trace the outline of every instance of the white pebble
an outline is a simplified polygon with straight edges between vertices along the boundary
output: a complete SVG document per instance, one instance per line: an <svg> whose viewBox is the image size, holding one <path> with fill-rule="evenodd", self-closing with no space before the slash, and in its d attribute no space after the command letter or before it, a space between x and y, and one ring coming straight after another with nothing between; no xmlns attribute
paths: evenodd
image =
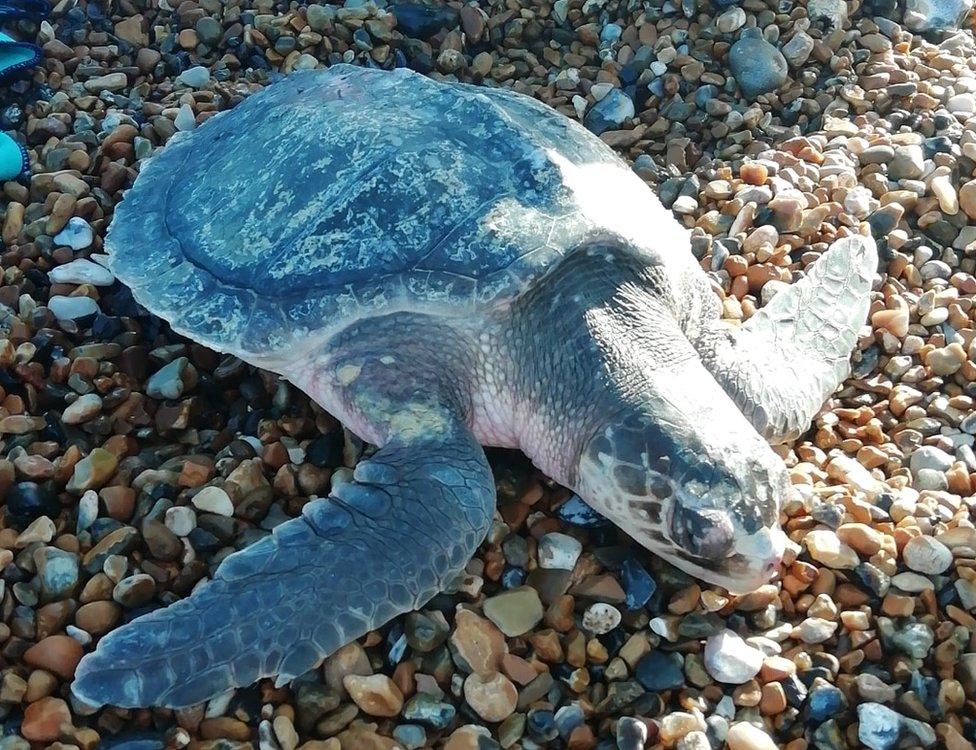
<svg viewBox="0 0 976 750"><path fill-rule="evenodd" d="M93 241L93 233L91 228L87 221L79 217L72 217L68 221L64 228L53 237L54 242L60 246L67 246L74 250L82 250L90 246Z"/></svg>
<svg viewBox="0 0 976 750"><path fill-rule="evenodd" d="M197 521L196 514L193 509L187 506L177 506L167 509L165 516L165 525L172 533L180 537L184 537L191 533L197 526Z"/></svg>
<svg viewBox="0 0 976 750"><path fill-rule="evenodd" d="M210 82L211 78L209 70L203 66L194 66L182 72L176 79L176 83L193 88L201 88L205 86Z"/></svg>
<svg viewBox="0 0 976 750"><path fill-rule="evenodd" d="M93 640L90 634L74 625L67 625L65 630L66 634L75 640L83 646L90 644Z"/></svg>
<svg viewBox="0 0 976 750"><path fill-rule="evenodd" d="M948 215L954 215L958 213L959 209L959 203L956 191L952 184L949 175L942 175L932 179L930 184L933 192L938 200L941 211Z"/></svg>
<svg viewBox="0 0 976 750"><path fill-rule="evenodd" d="M976 610L976 583L965 579L958 579L954 584L960 598L960 602L964 608L970 611Z"/></svg>
<svg viewBox="0 0 976 750"><path fill-rule="evenodd" d="M862 186L858 186L850 190L847 194L844 201L844 209L854 217L862 219L866 217L870 212L872 195L869 189Z"/></svg>
<svg viewBox="0 0 976 750"><path fill-rule="evenodd" d="M913 572L905 572L899 573L892 577L891 582L895 587L906 593L920 593L925 590L934 590L934 585L930 579L926 577Z"/></svg>
<svg viewBox="0 0 976 750"><path fill-rule="evenodd" d="M677 750L711 750L711 746L707 734L699 730L695 730L690 732L680 739L676 746Z"/></svg>
<svg viewBox="0 0 976 750"><path fill-rule="evenodd" d="M583 628L597 635L606 634L618 626L621 621L621 613L614 606L604 603L595 603L588 608L584 613L582 620L582 624Z"/></svg>
<svg viewBox="0 0 976 750"><path fill-rule="evenodd" d="M867 495L870 499L874 499L883 489L880 482L862 465L851 457L844 455L837 455L832 458L827 466L827 474L847 483Z"/></svg>
<svg viewBox="0 0 976 750"><path fill-rule="evenodd" d="M832 636L837 629L838 623L829 621L818 617L808 617L797 628L799 638L805 643L810 644L817 644L825 642Z"/></svg>
<svg viewBox="0 0 976 750"><path fill-rule="evenodd" d="M192 130L196 127L195 117L192 108L187 104L183 104L180 108L175 119L174 123L178 131L184 132Z"/></svg>
<svg viewBox="0 0 976 750"><path fill-rule="evenodd" d="M941 472L947 471L952 465L954 461L953 457L944 451L933 446L921 446L912 453L910 460L910 469L914 473L924 469L929 469Z"/></svg>
<svg viewBox="0 0 976 750"><path fill-rule="evenodd" d="M76 529L77 534L87 530L98 517L98 494L93 490L87 490L79 500Z"/></svg>
<svg viewBox="0 0 976 750"><path fill-rule="evenodd" d="M730 727L726 740L730 750L776 750L777 746L774 740L763 730L746 722L739 722Z"/></svg>
<svg viewBox="0 0 976 750"><path fill-rule="evenodd" d="M601 101L614 87L612 83L608 82L599 82L593 84L590 90L590 93L593 97L595 101Z"/></svg>
<svg viewBox="0 0 976 750"><path fill-rule="evenodd" d="M66 407L62 415L62 419L63 423L71 425L82 424L94 418L101 410L102 404L102 399L96 394L92 393L79 396L76 400Z"/></svg>
<svg viewBox="0 0 976 750"><path fill-rule="evenodd" d="M839 539L836 533L828 529L817 529L807 533L803 540L811 557L816 561L834 569L855 569L860 562L858 555L853 549Z"/></svg>
<svg viewBox="0 0 976 750"><path fill-rule="evenodd" d="M544 535L539 541L538 550L538 558L539 566L544 569L567 570L573 570L582 550L582 546L580 542L571 536L557 532L553 532Z"/></svg>
<svg viewBox="0 0 976 750"><path fill-rule="evenodd" d="M961 93L949 98L946 104L947 109L953 113L971 114L976 112L976 98L970 93Z"/></svg>
<svg viewBox="0 0 976 750"><path fill-rule="evenodd" d="M745 11L737 6L735 6L725 11L715 19L716 28L722 33L731 33L738 30L746 23L747 19Z"/></svg>
<svg viewBox="0 0 976 750"><path fill-rule="evenodd" d="M54 296L48 302L48 307L58 320L73 320L95 314L99 309L97 304L93 299L83 296L76 297Z"/></svg>
<svg viewBox="0 0 976 750"><path fill-rule="evenodd" d="M945 572L951 566L953 558L952 552L943 544L932 537L926 536L919 536L911 539L906 543L903 552L903 560L908 567L917 572L928 575L937 575Z"/></svg>
<svg viewBox="0 0 976 750"><path fill-rule="evenodd" d="M227 493L221 488L214 486L203 487L192 499L192 504L201 511L213 513L228 517L232 516L234 512L234 507Z"/></svg>
<svg viewBox="0 0 976 750"><path fill-rule="evenodd" d="M107 269L86 259L76 259L51 270L48 275L50 280L55 283L88 284L95 286L110 286L115 280L114 275Z"/></svg>
<svg viewBox="0 0 976 750"><path fill-rule="evenodd" d="M578 119L582 119L585 115L588 104L586 99L579 95L574 95L572 99L574 110Z"/></svg>
<svg viewBox="0 0 976 750"><path fill-rule="evenodd" d="M727 629L709 637L706 641L704 653L705 666L709 674L718 681L730 684L743 684L759 673L764 660L764 654L748 644L733 631Z"/></svg>

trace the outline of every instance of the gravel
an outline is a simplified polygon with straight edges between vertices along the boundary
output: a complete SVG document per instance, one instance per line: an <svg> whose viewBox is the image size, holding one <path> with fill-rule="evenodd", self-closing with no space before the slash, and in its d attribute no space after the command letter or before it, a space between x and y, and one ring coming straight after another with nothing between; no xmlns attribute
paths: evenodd
<svg viewBox="0 0 976 750"><path fill-rule="evenodd" d="M20 28L46 52L33 77L5 85L0 124L31 152L32 175L3 185L0 305L0 457L2 596L0 699L5 748L51 745L86 749L116 741L156 748L336 750L434 747L729 748L974 747L976 686L976 387L976 53L966 0L851 3L815 0L804 3L578 0L425 6L413 3L290 6L268 0L104 3L57 3L49 21ZM725 318L744 322L843 234L868 230L881 249L880 275L849 378L797 442L779 447L796 490L780 516L792 544L774 582L743 598L697 583L637 546L565 489L555 486L514 454L492 455L499 486L499 517L485 544L450 593L332 655L323 666L279 688L269 680L186 711L88 711L70 702L68 688L78 661L97 639L137 614L185 596L231 552L261 537L349 473L365 448L290 384L186 340L142 311L105 268L101 250L113 210L147 158L174 136L237 104L281 72L344 61L385 66L405 63L434 76L518 89L581 121L624 157L693 233L693 251L711 277Z"/></svg>

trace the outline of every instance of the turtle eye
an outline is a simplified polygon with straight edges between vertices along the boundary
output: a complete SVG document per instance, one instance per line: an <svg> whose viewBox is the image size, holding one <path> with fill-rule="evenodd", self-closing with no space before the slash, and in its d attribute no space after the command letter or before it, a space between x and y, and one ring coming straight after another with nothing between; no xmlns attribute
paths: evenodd
<svg viewBox="0 0 976 750"><path fill-rule="evenodd" d="M724 559L731 553L734 543L734 526L727 512L713 508L688 507L677 502L674 507L671 524L674 541L695 557L716 561Z"/></svg>

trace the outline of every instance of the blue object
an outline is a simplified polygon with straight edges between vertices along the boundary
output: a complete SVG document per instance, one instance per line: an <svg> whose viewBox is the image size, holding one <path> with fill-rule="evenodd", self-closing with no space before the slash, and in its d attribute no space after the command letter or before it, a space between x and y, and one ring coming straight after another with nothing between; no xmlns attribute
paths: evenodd
<svg viewBox="0 0 976 750"><path fill-rule="evenodd" d="M941 718L943 715L943 710L938 698L940 686L940 682L937 678L924 676L920 671L916 670L911 674L910 688L917 696L927 710L935 717Z"/></svg>
<svg viewBox="0 0 976 750"><path fill-rule="evenodd" d="M859 723L858 738L860 742L873 750L894 750L900 743L903 733L903 717L892 709L877 703L865 703L858 706L858 713Z"/></svg>
<svg viewBox="0 0 976 750"><path fill-rule="evenodd" d="M807 688L801 680L794 674L780 682L783 686L789 705L795 708L800 708L807 698L808 694Z"/></svg>
<svg viewBox="0 0 976 750"><path fill-rule="evenodd" d="M621 82L628 86L635 83L643 71L646 70L654 59L654 51L652 47L645 45L639 48L632 59L622 68L618 76Z"/></svg>
<svg viewBox="0 0 976 750"><path fill-rule="evenodd" d="M353 33L353 40L357 48L366 51L372 50L373 46L372 40L368 32L364 27L361 27Z"/></svg>
<svg viewBox="0 0 976 750"><path fill-rule="evenodd" d="M26 42L17 41L0 31L0 82L8 80L21 72L38 64L42 58L42 52L36 45Z"/></svg>
<svg viewBox="0 0 976 750"><path fill-rule="evenodd" d="M638 662L635 668L635 677L648 691L657 692L678 688L684 684L683 666L680 655L656 650L649 653Z"/></svg>
<svg viewBox="0 0 976 750"><path fill-rule="evenodd" d="M507 590L519 587L523 584L526 578L526 571L520 568L510 567L505 570L502 576L501 581L503 588Z"/></svg>
<svg viewBox="0 0 976 750"><path fill-rule="evenodd" d="M573 495L569 500L557 509L556 513L557 517L566 522L579 527L591 527L607 525L610 523L607 519L588 505L578 495Z"/></svg>
<svg viewBox="0 0 976 750"><path fill-rule="evenodd" d="M138 733L128 734L121 737L106 737L103 742L102 746L107 750L162 750L167 745L164 736L150 732L136 732Z"/></svg>
<svg viewBox="0 0 976 750"><path fill-rule="evenodd" d="M50 6L43 0L3 0L0 4L0 23L23 19L28 20L40 20L49 16L50 10Z"/></svg>
<svg viewBox="0 0 976 750"><path fill-rule="evenodd" d="M6 518L8 525L23 528L41 516L56 518L60 510L60 504L55 493L49 490L47 485L39 485L33 482L26 481L12 485L7 491L5 497Z"/></svg>
<svg viewBox="0 0 976 750"><path fill-rule="evenodd" d="M765 40L760 30L756 28L747 28L741 34L740 38L730 49L728 55L729 67L744 97L752 99L759 95L775 91L787 81L788 67L786 60L777 48Z"/></svg>
<svg viewBox="0 0 976 750"><path fill-rule="evenodd" d="M393 731L393 737L408 750L418 750L426 745L427 739L426 732L422 726L414 724L400 724Z"/></svg>
<svg viewBox="0 0 976 750"><path fill-rule="evenodd" d="M682 122L686 120L695 113L696 106L683 100L679 96L675 95L661 108L662 115L673 122Z"/></svg>
<svg viewBox="0 0 976 750"><path fill-rule="evenodd" d="M623 646L627 640L628 636L623 628L615 628L607 633L599 636L598 639L610 654L616 655Z"/></svg>
<svg viewBox="0 0 976 750"><path fill-rule="evenodd" d="M718 98L719 92L718 87L712 84L701 85L695 92L694 99L696 106L703 111L710 100Z"/></svg>
<svg viewBox="0 0 976 750"><path fill-rule="evenodd" d="M622 34L622 28L617 24L613 23L609 23L602 28L600 36L601 43L605 45L612 45L619 41Z"/></svg>
<svg viewBox="0 0 976 750"><path fill-rule="evenodd" d="M558 734L554 716L552 711L537 709L529 712L527 719L527 727L530 735L539 740L545 742L555 739Z"/></svg>
<svg viewBox="0 0 976 750"><path fill-rule="evenodd" d="M390 665L396 665L402 660L408 646L406 636L402 625L400 621L396 621L390 629L386 637L387 655L387 660Z"/></svg>
<svg viewBox="0 0 976 750"><path fill-rule="evenodd" d="M826 721L847 708L848 702L842 691L835 686L824 682L819 682L811 688L808 697L808 723L815 724Z"/></svg>
<svg viewBox="0 0 976 750"><path fill-rule="evenodd" d="M631 557L625 560L621 568L621 580L625 593L625 604L628 610L637 610L645 606L654 594L657 588L657 583L635 559Z"/></svg>
<svg viewBox="0 0 976 750"><path fill-rule="evenodd" d="M402 716L409 721L418 721L439 729L445 729L453 720L457 711L453 705L440 702L428 694L418 694L409 700L403 709Z"/></svg>
<svg viewBox="0 0 976 750"><path fill-rule="evenodd" d="M554 717L555 725L559 734L564 740L569 738L573 731L584 723L585 719L583 712L577 703L573 703L562 707L557 711Z"/></svg>
<svg viewBox="0 0 976 750"><path fill-rule="evenodd" d="M415 2L394 3L390 8L397 21L397 29L407 37L426 40L446 26L451 26L455 23L457 15L452 9L426 5Z"/></svg>
<svg viewBox="0 0 976 750"><path fill-rule="evenodd" d="M584 125L594 134L599 135L608 130L618 129L626 121L635 116L635 109L634 102L622 90L614 88L589 111L584 119Z"/></svg>

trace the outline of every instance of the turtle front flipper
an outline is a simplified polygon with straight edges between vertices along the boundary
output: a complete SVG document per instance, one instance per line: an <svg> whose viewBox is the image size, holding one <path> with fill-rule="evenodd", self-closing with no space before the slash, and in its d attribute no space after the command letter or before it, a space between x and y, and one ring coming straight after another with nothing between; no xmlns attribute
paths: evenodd
<svg viewBox="0 0 976 750"><path fill-rule="evenodd" d="M701 330L694 343L707 367L761 434L773 443L793 439L808 426L827 398L850 373L850 356L868 314L872 284L877 268L877 253L874 241L867 237L855 236L838 240L819 258L804 278L779 293L738 329L716 319Z"/></svg>
<svg viewBox="0 0 976 750"><path fill-rule="evenodd" d="M279 684L308 671L335 650L400 614L422 606L462 569L486 535L494 513L494 483L482 449L463 425L451 423L421 435L412 430L393 436L374 456L358 465L352 482L335 487L329 498L309 501L300 517L278 526L270 536L222 561L213 580L204 583L188 598L139 618L108 634L80 664L72 688L76 697L90 705L186 707L206 700L230 688L248 685L263 677L277 675Z"/></svg>

